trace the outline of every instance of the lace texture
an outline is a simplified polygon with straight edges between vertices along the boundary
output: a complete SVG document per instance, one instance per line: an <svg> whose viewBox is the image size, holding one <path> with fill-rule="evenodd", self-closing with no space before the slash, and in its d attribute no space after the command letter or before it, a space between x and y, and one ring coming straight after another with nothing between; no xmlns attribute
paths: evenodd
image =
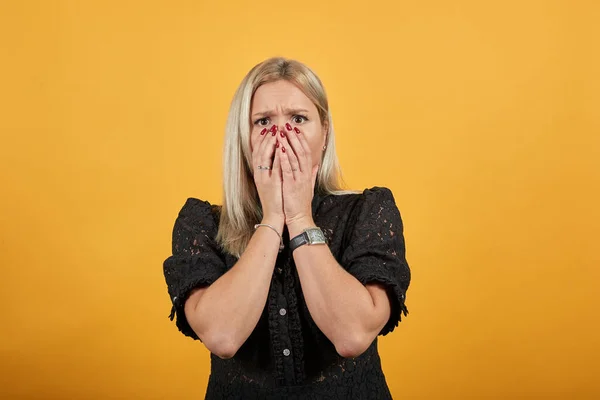
<svg viewBox="0 0 600 400"><path fill-rule="evenodd" d="M334 346L314 322L306 305L294 261L288 249L289 235L286 229L283 236L286 249L278 255L266 305L255 329L233 358L223 360L211 353L211 373L206 395L206 399L391 399L381 366L376 339L364 353L355 358L344 358L337 354ZM312 205L314 222L323 230L332 254L342 267L364 284L371 282L382 283L387 289L392 305L391 317L379 334L385 335L393 331L400 321L408 312L405 301L410 279L410 270L406 260L402 221L391 190L381 187L374 187L357 194L314 196ZM164 273L172 305L170 319L176 318L176 325L183 334L199 340L187 322L183 307L192 289L205 285L210 285L234 265L237 259L221 251L214 240L218 227L220 207L201 200L189 198L176 219L173 234L173 254L164 261Z"/></svg>

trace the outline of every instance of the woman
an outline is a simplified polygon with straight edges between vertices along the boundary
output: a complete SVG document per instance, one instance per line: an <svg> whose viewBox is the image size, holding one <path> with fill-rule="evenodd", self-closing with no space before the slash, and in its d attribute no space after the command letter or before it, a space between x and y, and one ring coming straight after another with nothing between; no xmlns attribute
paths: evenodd
<svg viewBox="0 0 600 400"><path fill-rule="evenodd" d="M164 272L173 306L170 318L177 316L176 323L181 332L202 342L211 351L211 372L206 399L323 399L391 399L381 366L376 337L391 332L406 312L405 295L411 277L406 260L401 218L390 189L375 187L359 192L341 190L332 122L324 89L318 77L307 67L296 61L273 57L254 67L243 80L234 97L227 122L224 155L224 198L222 207L190 197L176 218L173 235L173 255L164 261Z"/></svg>

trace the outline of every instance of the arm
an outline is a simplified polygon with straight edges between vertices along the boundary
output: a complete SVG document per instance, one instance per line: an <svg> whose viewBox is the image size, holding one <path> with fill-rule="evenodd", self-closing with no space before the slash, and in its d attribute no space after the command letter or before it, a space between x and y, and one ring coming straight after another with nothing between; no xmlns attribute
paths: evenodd
<svg viewBox="0 0 600 400"><path fill-rule="evenodd" d="M193 330L211 352L222 358L231 358L248 338L258 322L265 305L277 255L280 241L278 236L269 228L261 227L256 230L243 254L234 266L208 287L203 287L192 292L185 304L185 313L189 323ZM283 220L264 220L263 223L272 224L280 233L283 228Z"/></svg>
<svg viewBox="0 0 600 400"><path fill-rule="evenodd" d="M375 283L364 285L339 265L326 245L305 246L296 249L293 253L306 303L312 317L319 328L331 341L340 355L344 357L355 357L363 353L371 344L390 318L391 306L386 291L382 285ZM291 237L298 235L305 228L316 226L312 220L307 218L287 226Z"/></svg>
<svg viewBox="0 0 600 400"><path fill-rule="evenodd" d="M280 238L269 227L261 227L256 230L237 263L209 286L194 293L187 300L185 306L185 314L191 328L211 352L222 358L231 358L248 338L256 326L264 309L279 248ZM267 129L257 125L253 129L251 137L252 158L254 179L263 209L263 223L272 225L280 234L283 230L284 220L282 203L281 178L279 159L275 159L270 172L258 168L259 165L266 166L271 164L277 139L277 126L273 125L267 135Z"/></svg>
<svg viewBox="0 0 600 400"><path fill-rule="evenodd" d="M337 263L327 246L303 246L295 250L293 254L307 306L314 321L324 334L331 340L339 354L346 357L357 356L367 349L379 333L386 334L400 319L399 311L407 312L404 303L404 288L400 286L400 282L407 286L409 278L409 269L400 260L404 253L400 234L393 232L403 227L390 190L382 190L373 196L364 197L363 211L359 217L360 221L378 221L384 209L390 214L388 220L384 217L378 225L366 224L373 235L353 236L351 250L345 251L344 269ZM319 165L313 163L311 147L302 131L295 129L296 134L285 135L276 159L280 159L282 172L285 221L292 239L307 227L314 226L311 205ZM286 153L285 147L294 149Z"/></svg>

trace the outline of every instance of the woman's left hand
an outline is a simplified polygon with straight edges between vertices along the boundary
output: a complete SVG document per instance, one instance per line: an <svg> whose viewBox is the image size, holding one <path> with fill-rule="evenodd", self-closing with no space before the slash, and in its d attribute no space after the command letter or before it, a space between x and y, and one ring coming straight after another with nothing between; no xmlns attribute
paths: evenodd
<svg viewBox="0 0 600 400"><path fill-rule="evenodd" d="M311 224L313 219L311 206L314 192L315 181L319 165L313 167L312 154L308 143L303 133L297 128L292 128L290 124L286 124L286 129L281 131L279 139L280 144L276 151L277 157L280 157L280 166L282 173L282 179L283 205L286 225L290 228L290 225L299 224Z"/></svg>

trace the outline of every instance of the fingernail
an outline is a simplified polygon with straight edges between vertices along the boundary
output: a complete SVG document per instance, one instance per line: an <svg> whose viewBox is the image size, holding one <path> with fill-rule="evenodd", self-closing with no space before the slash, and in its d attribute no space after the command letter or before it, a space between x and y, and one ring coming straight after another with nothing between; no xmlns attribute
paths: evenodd
<svg viewBox="0 0 600 400"><path fill-rule="evenodd" d="M294 131L299 134L300 132L300 130L296 127L294 127Z"/></svg>
<svg viewBox="0 0 600 400"><path fill-rule="evenodd" d="M264 135L267 131L267 128L263 128L263 129L260 133L260 135Z"/></svg>
<svg viewBox="0 0 600 400"><path fill-rule="evenodd" d="M285 136L285 132L283 130L279 132L281 133L280 134L283 139Z"/></svg>
<svg viewBox="0 0 600 400"><path fill-rule="evenodd" d="M276 134L277 130L277 126L275 125L273 125L270 130L271 133L272 131L273 136Z"/></svg>
<svg viewBox="0 0 600 400"><path fill-rule="evenodd" d="M292 130L292 128L290 124L289 123L285 123L287 124L285 125L287 130L290 131Z"/></svg>
<svg viewBox="0 0 600 400"><path fill-rule="evenodd" d="M279 146L279 141L277 141L276 144L276 148L280 147Z"/></svg>
<svg viewBox="0 0 600 400"><path fill-rule="evenodd" d="M285 153L286 151L285 147L283 145L282 147L282 152Z"/></svg>

